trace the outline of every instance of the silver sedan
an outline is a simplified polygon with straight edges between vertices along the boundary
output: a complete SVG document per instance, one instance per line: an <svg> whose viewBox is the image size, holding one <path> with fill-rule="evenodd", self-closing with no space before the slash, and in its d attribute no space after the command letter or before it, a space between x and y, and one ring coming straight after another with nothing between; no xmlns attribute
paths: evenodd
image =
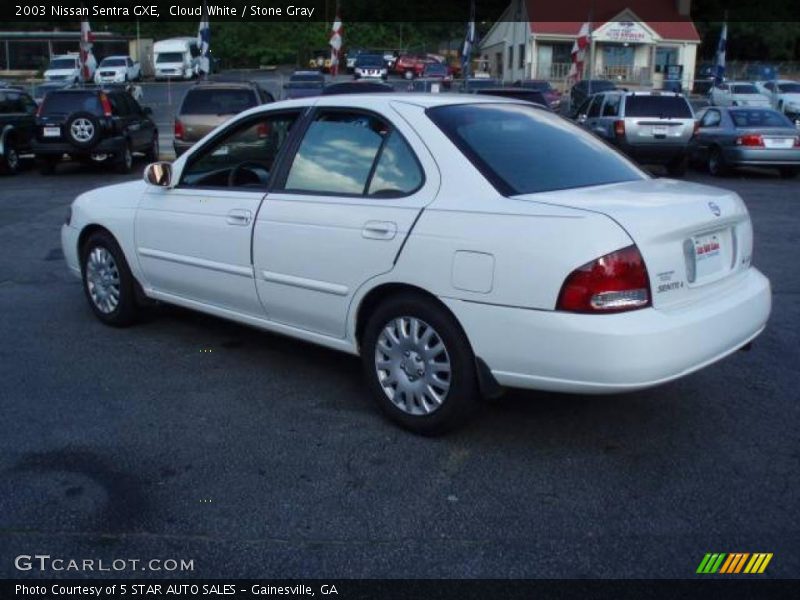
<svg viewBox="0 0 800 600"><path fill-rule="evenodd" d="M711 174L721 176L733 168L745 166L775 167L784 178L795 177L800 171L800 133L786 116L775 110L766 108L732 107L708 107L699 113L697 131L690 144L690 158L693 163L706 165Z"/></svg>

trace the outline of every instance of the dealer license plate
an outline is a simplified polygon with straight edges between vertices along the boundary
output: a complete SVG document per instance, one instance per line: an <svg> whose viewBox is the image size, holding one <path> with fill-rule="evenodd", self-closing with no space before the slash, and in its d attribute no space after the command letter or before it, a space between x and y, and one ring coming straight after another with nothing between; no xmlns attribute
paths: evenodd
<svg viewBox="0 0 800 600"><path fill-rule="evenodd" d="M653 129L653 135L658 136L664 136L666 135L668 130L667 126L654 126Z"/></svg>
<svg viewBox="0 0 800 600"><path fill-rule="evenodd" d="M723 269L722 232L716 232L708 234L693 237L695 264L696 279L699 280L707 276L715 274Z"/></svg>
<svg viewBox="0 0 800 600"><path fill-rule="evenodd" d="M766 148L792 148L794 141L792 138L778 138L764 137L764 144Z"/></svg>

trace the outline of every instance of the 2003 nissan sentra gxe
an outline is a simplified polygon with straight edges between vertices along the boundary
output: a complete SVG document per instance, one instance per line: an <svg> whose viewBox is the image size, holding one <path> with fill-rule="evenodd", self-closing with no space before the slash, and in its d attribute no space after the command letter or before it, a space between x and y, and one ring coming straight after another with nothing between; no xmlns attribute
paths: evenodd
<svg viewBox="0 0 800 600"><path fill-rule="evenodd" d="M145 180L93 190L76 198L61 237L69 268L82 277L91 309L107 325L132 324L140 302L148 298L187 307L362 356L368 384L380 407L401 425L420 432L438 432L462 420L485 392L505 386L596 394L639 389L673 380L715 362L751 341L764 329L771 307L770 282L751 264L753 233L746 206L734 192L649 176L593 135L536 106L485 97L379 94L298 100L254 108L219 127L173 164L157 163L146 168Z"/></svg>

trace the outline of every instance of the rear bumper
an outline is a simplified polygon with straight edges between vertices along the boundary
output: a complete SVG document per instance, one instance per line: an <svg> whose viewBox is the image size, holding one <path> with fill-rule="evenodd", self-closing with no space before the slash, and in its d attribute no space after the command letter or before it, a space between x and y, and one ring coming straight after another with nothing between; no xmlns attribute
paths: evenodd
<svg viewBox="0 0 800 600"><path fill-rule="evenodd" d="M728 147L723 150L723 154L727 163L731 165L776 166L795 166L800 167L800 148L784 149L749 148L735 147Z"/></svg>
<svg viewBox="0 0 800 600"><path fill-rule="evenodd" d="M464 327L476 355L484 360L499 383L506 386L564 392L601 394L637 390L661 384L691 373L717 361L747 344L764 329L771 310L770 282L754 267L741 274L731 290L714 301L677 309L646 309L611 315L585 315L552 311L522 309L443 299Z"/></svg>
<svg viewBox="0 0 800 600"><path fill-rule="evenodd" d="M626 141L616 143L620 150L635 160L642 162L661 163L667 163L688 155L688 142L670 143L658 143L632 144Z"/></svg>
<svg viewBox="0 0 800 600"><path fill-rule="evenodd" d="M85 157L94 154L115 154L122 151L126 143L125 138L121 137L104 138L94 147L87 149L80 148L64 142L42 142L36 139L32 143L32 151L37 156L60 156L64 154L68 154L74 157Z"/></svg>

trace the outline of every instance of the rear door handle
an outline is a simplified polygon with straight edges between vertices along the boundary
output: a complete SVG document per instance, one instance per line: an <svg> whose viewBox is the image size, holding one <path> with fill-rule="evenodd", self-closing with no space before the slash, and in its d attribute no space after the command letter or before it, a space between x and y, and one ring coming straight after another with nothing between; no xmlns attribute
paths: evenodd
<svg viewBox="0 0 800 600"><path fill-rule="evenodd" d="M396 236L397 230L397 226L395 222L377 221L368 221L364 226L362 230L362 237L367 239L386 240L391 240Z"/></svg>
<svg viewBox="0 0 800 600"><path fill-rule="evenodd" d="M244 226L248 225L251 221L252 215L251 211L244 209L231 209L227 214L227 223L231 225Z"/></svg>

